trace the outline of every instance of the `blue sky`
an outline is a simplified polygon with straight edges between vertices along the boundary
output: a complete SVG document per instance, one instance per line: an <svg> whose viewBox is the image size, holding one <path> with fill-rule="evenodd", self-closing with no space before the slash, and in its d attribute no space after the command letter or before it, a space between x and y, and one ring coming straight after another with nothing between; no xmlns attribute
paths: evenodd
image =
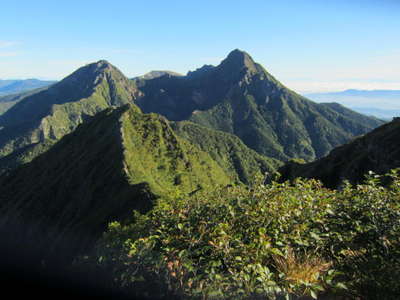
<svg viewBox="0 0 400 300"><path fill-rule="evenodd" d="M107 59L129 77L139 75L149 71L166 69L184 73L206 64L218 64L231 50L238 48L246 51L276 77L289 87L299 92L342 90L347 88L382 89L400 89L400 0L302 0L263 0L165 1L106 1L98 0L38 1L3 1L0 6L0 79L25 78L61 79L82 65L101 59Z"/></svg>

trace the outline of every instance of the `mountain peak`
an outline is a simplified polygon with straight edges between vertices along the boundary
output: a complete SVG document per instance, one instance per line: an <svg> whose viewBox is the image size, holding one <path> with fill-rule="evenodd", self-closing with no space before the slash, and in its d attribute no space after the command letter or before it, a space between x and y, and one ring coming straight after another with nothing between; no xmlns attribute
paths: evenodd
<svg viewBox="0 0 400 300"><path fill-rule="evenodd" d="M89 75L96 76L101 73L103 73L109 71L118 71L116 72L123 74L116 67L106 60L100 60L95 62L89 63L81 67L71 74L72 75L76 75L81 76L84 74ZM70 76L66 77L67 78Z"/></svg>
<svg viewBox="0 0 400 300"><path fill-rule="evenodd" d="M251 59L252 59L248 53L244 51L237 48L233 50L228 54L228 57L235 57L239 58L246 57L246 56L250 58Z"/></svg>
<svg viewBox="0 0 400 300"><path fill-rule="evenodd" d="M111 64L111 63L106 60L100 60L98 61L87 65L89 68L90 69L97 71L104 70L117 70L117 68Z"/></svg>
<svg viewBox="0 0 400 300"><path fill-rule="evenodd" d="M105 74L110 74L114 77L122 80L126 77L118 69L106 60L99 60L99 61L88 64L80 68L67 77L63 79L60 83L69 82L73 82L75 85L77 81L80 82L84 81L86 86L90 85L90 84L99 82L99 79L105 76Z"/></svg>
<svg viewBox="0 0 400 300"><path fill-rule="evenodd" d="M110 64L107 60L101 59L103 60L100 60L94 63L95 64L98 66L112 66L111 63Z"/></svg>
<svg viewBox="0 0 400 300"><path fill-rule="evenodd" d="M250 55L246 52L238 49L234 49L236 50L231 51L225 59L221 62L220 67L224 68L228 68L230 70L241 69L246 68L252 71L256 71L256 66L254 61Z"/></svg>

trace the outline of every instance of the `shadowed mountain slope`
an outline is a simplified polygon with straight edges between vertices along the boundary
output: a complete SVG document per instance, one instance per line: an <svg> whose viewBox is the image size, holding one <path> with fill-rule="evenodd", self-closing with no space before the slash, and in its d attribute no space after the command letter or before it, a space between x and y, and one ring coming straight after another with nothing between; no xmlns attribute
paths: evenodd
<svg viewBox="0 0 400 300"><path fill-rule="evenodd" d="M205 152L175 134L164 117L154 114L144 115L133 105L114 109L107 109L81 125L73 132L64 137L46 152L34 159L31 163L23 165L0 177L0 226L4 241L8 235L11 241L18 247L23 247L40 256L51 254L63 257L87 247L106 227L107 223L113 220L121 220L131 215L134 209L145 211L151 208L153 200L160 196L166 197L177 192L187 194L208 186L228 185L237 175L229 170L225 171Z"/></svg>
<svg viewBox="0 0 400 300"><path fill-rule="evenodd" d="M333 148L348 141L353 137L365 133L382 124L383 121L367 117L344 108L340 111L327 105L317 104L286 88L245 52L238 50L233 50L217 67L205 66L182 77L170 77L166 76L144 81L136 82L138 87L145 96L138 99L136 103L145 112L156 112L164 115L170 120L183 120L187 119L207 127L235 134L249 147L264 155L281 160L286 160L295 157L311 160L325 155Z"/></svg>
<svg viewBox="0 0 400 300"><path fill-rule="evenodd" d="M355 139L349 143L336 148L331 151L329 155L311 163L305 164L301 164L294 162L290 162L280 169L283 179L292 179L298 177L316 178L321 180L326 186L335 188L339 186L344 179L348 180L353 183L359 183L364 179L364 175L371 171L379 174L383 174L394 168L400 167L400 119L395 119L391 122L383 125L363 136Z"/></svg>
<svg viewBox="0 0 400 300"><path fill-rule="evenodd" d="M165 117L155 114L143 114L133 103L117 108L108 108L82 123L71 133L66 135L53 145L50 149L39 155L30 162L5 173L0 176L0 232L3 238L18 248L31 249L39 258L46 255L66 257L89 247L94 239L105 230L107 223L113 220L122 220L131 215L133 210L146 211L152 207L153 201L159 197L173 197L177 194L191 194L203 189L209 189L234 183L250 183L256 175L271 171L278 166L278 162L265 158L247 147L235 136L205 128L189 122L170 123Z"/></svg>

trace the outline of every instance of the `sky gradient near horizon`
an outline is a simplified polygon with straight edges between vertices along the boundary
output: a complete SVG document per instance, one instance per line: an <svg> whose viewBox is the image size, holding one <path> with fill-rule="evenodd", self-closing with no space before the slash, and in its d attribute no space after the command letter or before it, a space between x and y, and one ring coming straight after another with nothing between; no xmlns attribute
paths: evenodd
<svg viewBox="0 0 400 300"><path fill-rule="evenodd" d="M361 89L400 89L400 0L288 0L272 1L268 0L230 1L224 0L184 1L180 0L160 1L75 1L24 0L20 1L6 1L1 4L0 19L0 79L30 78L53 79L60 80L82 65L102 59L108 60L130 78L154 70L171 70L184 74L205 64L218 64L231 50L238 48L247 52L279 80L297 92L312 92L342 90L350 88Z"/></svg>

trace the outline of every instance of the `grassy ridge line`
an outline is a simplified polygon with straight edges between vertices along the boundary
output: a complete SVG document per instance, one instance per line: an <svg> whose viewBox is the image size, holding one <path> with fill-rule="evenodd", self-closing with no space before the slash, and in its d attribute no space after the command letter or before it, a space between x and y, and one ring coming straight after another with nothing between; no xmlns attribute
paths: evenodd
<svg viewBox="0 0 400 300"><path fill-rule="evenodd" d="M170 126L167 120L162 116L154 114L142 114L130 109L127 113L122 116L122 125L124 151L124 159L128 174L131 174L130 181L133 184L139 181L147 181L153 190L162 195L168 192L172 192L178 188L182 192L192 192L198 189L220 184L225 185L230 183L231 179L223 169L212 159L208 153L200 150L195 146L177 136Z"/></svg>
<svg viewBox="0 0 400 300"><path fill-rule="evenodd" d="M4 102L0 102L0 115L4 113L19 101L6 101Z"/></svg>
<svg viewBox="0 0 400 300"><path fill-rule="evenodd" d="M1 218L0 231L7 237L11 231L10 241L18 247L25 247L40 257L47 255L59 255L61 260L69 255L90 246L93 240L106 229L106 224L115 218L121 220L131 215L133 210L146 211L150 209L155 199L159 197L170 197L179 194L185 195L214 186L224 186L231 183L236 174L230 174L219 166L209 155L187 141L176 136L165 118L154 114L144 115L135 105L127 105L122 107L106 109L82 124L71 133L64 136L47 151L38 156L30 163L21 166L0 177L0 210Z"/></svg>
<svg viewBox="0 0 400 300"><path fill-rule="evenodd" d="M28 245L37 239L37 249L33 248L33 253L40 255L41 251L46 252L43 247L47 245L49 252L60 250L60 256L66 255L73 247L84 247L94 233L99 233L99 229L110 219L129 214L129 207L146 207L130 200L136 195L146 199L142 192L143 187L133 187L128 184L122 168L122 151L118 120L124 109L120 109L116 111L108 110L100 113L94 119L63 138L48 151L34 159L31 163L18 168L7 176L1 176L1 198L2 230L9 228L19 233L21 239L14 242ZM46 243L46 239L53 240L51 247ZM117 200L110 204L110 199ZM8 228L7 224L13 225Z"/></svg>

